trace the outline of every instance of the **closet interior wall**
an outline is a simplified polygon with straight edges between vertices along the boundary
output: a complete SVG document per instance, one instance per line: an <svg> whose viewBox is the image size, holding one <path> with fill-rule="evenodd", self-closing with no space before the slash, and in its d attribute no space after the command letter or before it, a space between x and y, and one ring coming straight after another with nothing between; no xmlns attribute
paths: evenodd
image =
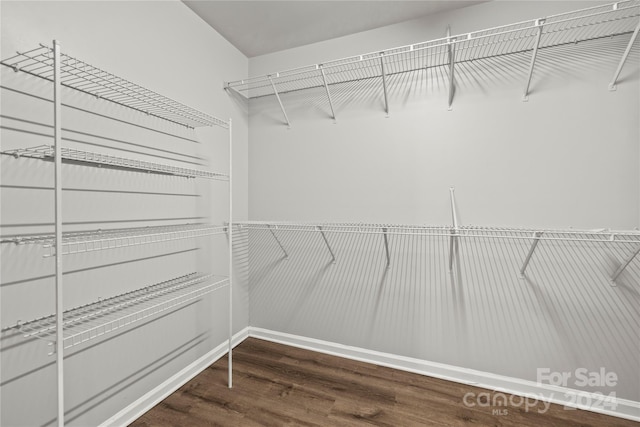
<svg viewBox="0 0 640 427"><path fill-rule="evenodd" d="M64 52L212 115L234 119L234 219L247 217L247 180L246 176L247 114L225 96L218 82L247 70L247 59L180 2L2 2L2 59L59 38ZM209 294L65 351L65 425L99 425L228 339L228 286L222 286ZM191 223L208 223L223 227L228 220L228 183L222 182L64 162L62 176L63 228L65 232L120 228L170 226ZM56 358L46 341L25 337L12 325L55 313L54 257L46 257L51 251L39 245L7 243L0 244L2 269L0 280L1 362L0 425L56 425ZM229 131L218 126L190 129L63 87L62 147L185 168L229 173ZM65 255L63 259L64 308L68 309L126 293L195 271L220 275L228 274L228 244L224 234ZM3 242L14 236L53 233L53 162L30 158L1 155L1 219ZM1 66L1 151L53 144L52 82ZM235 285L234 331L243 330L248 324L246 289Z"/></svg>
<svg viewBox="0 0 640 427"><path fill-rule="evenodd" d="M611 286L610 275L638 249L632 246L541 242L530 263L526 280L518 274L531 242L486 238L462 239L454 276L448 272L449 242L436 237L390 236L392 267L386 270L382 234L325 232L337 263L317 229L302 231L285 227L291 223L328 223L379 224L407 224L452 225L448 188L455 186L459 225L538 229L633 230L640 226L640 41L634 44L614 92L608 86L631 37L630 33L539 50L527 103L522 98L531 59L531 51L456 64L453 106L448 110L448 71L445 66L388 76L389 114L386 118L382 81L376 78L331 85L335 124L324 87L279 94L292 126L287 127L278 100L270 95L250 100L250 220L286 223L274 231L287 253L287 259L269 230L248 228L250 324L254 327L457 366L535 382L538 367L562 372L581 367L594 371L604 366L618 374L617 397L640 402L638 280L640 258L633 259L618 286ZM491 2L341 38L250 59L250 75L257 76L364 53L444 37L449 24L454 35L593 6L594 2L518 2Z"/></svg>

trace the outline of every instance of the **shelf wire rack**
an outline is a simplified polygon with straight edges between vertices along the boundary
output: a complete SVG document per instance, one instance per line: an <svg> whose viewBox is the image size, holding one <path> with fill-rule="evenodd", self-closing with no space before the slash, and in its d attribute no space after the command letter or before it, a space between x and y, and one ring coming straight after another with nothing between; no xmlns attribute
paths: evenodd
<svg viewBox="0 0 640 427"><path fill-rule="evenodd" d="M190 239L199 237L225 233L228 227L202 224L184 224L171 226L157 226L75 232L64 232L62 239L62 254L65 255L106 250L125 247L157 243L177 240ZM1 243L30 244L39 244L48 251L42 257L50 257L55 256L55 236L51 234L31 236L19 236L2 239Z"/></svg>
<svg viewBox="0 0 640 427"><path fill-rule="evenodd" d="M64 330L63 345L65 349L81 344L170 309L197 299L228 284L228 278L209 274L191 273L186 275L93 303L74 308L63 312L63 326ZM23 323L19 322L15 327L22 333L25 338L37 338L49 341L55 340L56 324L55 314Z"/></svg>
<svg viewBox="0 0 640 427"><path fill-rule="evenodd" d="M62 85L111 102L175 123L191 128L205 126L217 126L229 129L229 122L204 113L125 79L103 70L74 57L60 53L60 81ZM51 47L42 44L38 47L24 52L18 52L13 56L3 60L0 63L13 69L17 72L21 71L53 82L54 66L54 55Z"/></svg>
<svg viewBox="0 0 640 427"><path fill-rule="evenodd" d="M386 71L386 76L436 67L449 66L452 62L459 63L500 56L512 55L531 51L535 48L542 49L624 34L632 33L639 22L640 10L640 0L628 0L521 22L379 51L268 74L225 83L227 88L233 89L248 98L254 98L374 78L381 78Z"/></svg>
<svg viewBox="0 0 640 427"><path fill-rule="evenodd" d="M228 181L229 177L228 174L179 167L144 161L73 149L61 147L61 154L62 160L86 163L100 167L104 166L118 168L122 168L142 172L170 175L191 178L203 178L217 180ZM24 157L48 160L54 160L54 147L50 145L42 145L34 147L14 149L3 151L2 154L11 155L17 158Z"/></svg>
<svg viewBox="0 0 640 427"><path fill-rule="evenodd" d="M417 235L428 236L482 238L520 240L530 240L534 236L541 240L556 241L606 243L624 243L640 245L640 231L635 230L627 231L619 231L603 229L595 230L572 230L528 229L472 226L465 226L455 227L451 225L434 226L424 225L379 224L365 223L314 223L280 222L250 221L246 222L233 222L236 228L306 232L316 232L320 229L326 233L353 233L403 235Z"/></svg>

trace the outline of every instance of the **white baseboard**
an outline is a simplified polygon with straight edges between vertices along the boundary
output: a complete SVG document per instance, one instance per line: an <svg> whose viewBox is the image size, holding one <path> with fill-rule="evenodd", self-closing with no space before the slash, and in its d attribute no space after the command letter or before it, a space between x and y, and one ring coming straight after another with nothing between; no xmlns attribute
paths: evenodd
<svg viewBox="0 0 640 427"><path fill-rule="evenodd" d="M603 404L603 396L592 393L525 380L433 362L334 343L260 328L249 327L249 336L278 343L383 366L465 384L471 385L487 389L529 398L531 402L536 401L554 403L570 408L576 408L632 420L640 422L640 402L623 399L615 398L615 409L609 409L607 404Z"/></svg>
<svg viewBox="0 0 640 427"><path fill-rule="evenodd" d="M178 389L228 352L228 340L221 344L180 371L155 388L144 395L101 424L100 427L122 426L126 426L130 424L160 402ZM233 347L238 345L248 337L249 328L247 327L235 334L232 340Z"/></svg>

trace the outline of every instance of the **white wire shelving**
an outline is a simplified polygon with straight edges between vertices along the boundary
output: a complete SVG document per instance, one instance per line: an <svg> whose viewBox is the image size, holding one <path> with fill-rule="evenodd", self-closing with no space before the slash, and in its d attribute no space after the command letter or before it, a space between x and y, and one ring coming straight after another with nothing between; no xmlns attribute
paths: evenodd
<svg viewBox="0 0 640 427"><path fill-rule="evenodd" d="M61 152L62 160L69 161L79 162L100 167L104 166L116 168L121 168L134 171L177 176L191 178L201 178L228 181L230 175L221 173L179 167L156 163L114 156L61 147ZM23 157L47 160L53 160L55 155L53 146L49 145L42 145L40 146L14 149L3 151L2 154L11 155L17 158Z"/></svg>
<svg viewBox="0 0 640 427"><path fill-rule="evenodd" d="M330 87L334 85L368 79L379 79L385 95L385 108L388 114L387 89L388 76L437 67L447 67L449 80L449 104L450 108L454 91L454 74L455 64L500 56L506 56L531 52L531 63L524 91L525 101L528 94L538 50L619 35L633 33L627 49L610 83L610 89L615 88L617 78L640 28L640 0L628 0L569 12L457 35L449 35L443 38L349 57L224 83L227 89L232 89L250 99L273 95L277 98L288 125L289 120L279 95L284 93L324 87L334 120L335 116Z"/></svg>
<svg viewBox="0 0 640 427"><path fill-rule="evenodd" d="M59 80L62 85L162 119L191 128L205 126L217 126L229 129L229 122L204 113L125 79L103 70L74 57L60 53L60 73ZM24 72L50 81L54 81L54 53L51 47L42 44L38 47L24 52L18 52L13 56L3 60L0 63L18 71Z"/></svg>
<svg viewBox="0 0 640 427"><path fill-rule="evenodd" d="M640 230L620 231L603 229L599 230L573 230L527 229L452 225L444 226L353 223L311 223L251 221L247 222L237 222L233 225L240 229L268 231L286 259L290 259L291 253L281 239L285 232L300 233L318 233L329 253L334 264L337 260L336 253L327 235L336 234L366 234L381 235L388 268L391 264L392 255L389 243L389 236L413 236L448 239L450 248L449 253L449 272L453 270L460 239L483 239L487 241L520 241L524 244L529 244L527 253L522 262L519 273L521 278L525 277L526 271L539 243L544 241L556 244L573 245L576 249L587 245L625 245L627 254L625 259L621 260L610 278L610 282L615 285L615 281L629 265L640 253Z"/></svg>
<svg viewBox="0 0 640 427"><path fill-rule="evenodd" d="M202 224L184 224L169 226L157 226L99 230L79 232L65 232L62 236L62 255L76 254L90 252L157 243L177 240L190 239L218 234L225 234L228 227ZM2 243L29 244L41 245L47 252L42 257L50 257L55 256L55 234L50 234L31 236L20 236L2 239Z"/></svg>
<svg viewBox="0 0 640 427"><path fill-rule="evenodd" d="M228 284L228 277L192 273L183 276L142 288L126 293L68 310L63 313L64 327L63 348L67 349L107 334L134 323L197 299ZM22 333L25 338L37 338L49 341L55 341L56 323L55 314L26 322L20 322L15 327Z"/></svg>

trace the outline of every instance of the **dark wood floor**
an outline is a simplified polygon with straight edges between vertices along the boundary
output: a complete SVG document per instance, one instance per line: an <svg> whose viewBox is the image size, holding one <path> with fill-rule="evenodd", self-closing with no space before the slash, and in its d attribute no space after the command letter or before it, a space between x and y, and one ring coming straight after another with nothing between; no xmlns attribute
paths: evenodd
<svg viewBox="0 0 640 427"><path fill-rule="evenodd" d="M382 426L533 426L628 426L639 427L640 423L579 410L566 410L561 406L553 404L545 414L538 414L545 406L541 403L527 411L518 406L468 407L463 404L463 396L468 392L479 394L487 390L428 377L250 338L246 340L234 350L234 389L227 389L227 358L218 361L133 423L133 427L170 426L355 426L373 425ZM492 410L501 410L500 414L493 414Z"/></svg>

